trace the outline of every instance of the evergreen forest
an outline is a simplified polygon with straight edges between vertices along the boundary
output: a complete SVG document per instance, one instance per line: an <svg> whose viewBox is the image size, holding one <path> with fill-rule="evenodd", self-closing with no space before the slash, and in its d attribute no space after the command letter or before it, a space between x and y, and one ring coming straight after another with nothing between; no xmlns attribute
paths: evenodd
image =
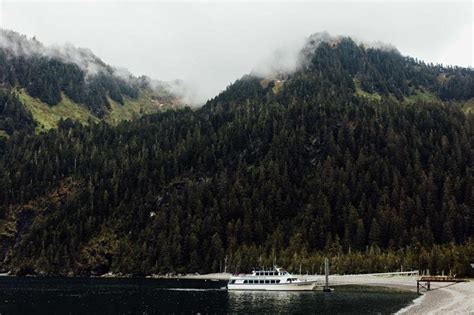
<svg viewBox="0 0 474 315"><path fill-rule="evenodd" d="M474 247L474 118L470 105L474 96L474 73L472 69L428 64L393 50L376 49L357 44L349 38L319 42L312 35L301 53L302 62L296 71L264 77L254 74L244 76L201 107L169 110L112 126L103 122L85 125L69 119L62 120L57 128L38 134L34 134L34 122L14 92L4 88L0 95L0 129L9 128L8 137L0 139L0 269L18 274L79 275L99 275L107 272L135 275L220 272L245 272L256 266L269 266L275 261L290 271L320 273L324 258L329 256L333 273L383 272L416 269L439 273L473 276ZM76 65L58 63L54 59L5 57L0 51L0 75L4 84L26 88L30 94L54 106L62 92L100 111L108 96L118 102L123 94L134 98L136 89L105 73L88 80Z"/></svg>

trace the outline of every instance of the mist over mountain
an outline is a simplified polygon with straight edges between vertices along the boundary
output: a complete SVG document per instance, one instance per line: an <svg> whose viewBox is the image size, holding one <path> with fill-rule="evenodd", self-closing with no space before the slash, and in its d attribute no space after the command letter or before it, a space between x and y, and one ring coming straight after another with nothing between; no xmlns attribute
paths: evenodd
<svg viewBox="0 0 474 315"><path fill-rule="evenodd" d="M0 84L3 94L8 93L13 95L3 95L4 99L8 99L0 117L0 132L9 135L19 126L29 127L25 130L46 130L57 126L60 119L71 119L85 123L96 122L100 120L116 123L122 120L127 120L175 106L182 106L184 89L174 82L169 83L151 79L144 76L136 77L125 69L109 66L89 50L68 45L62 46L45 46L34 38L30 39L13 31L0 29Z"/></svg>
<svg viewBox="0 0 474 315"><path fill-rule="evenodd" d="M401 101L408 97L425 92L430 93L442 100L468 100L474 97L474 89L473 70L469 68L455 67L448 67L438 64L429 64L408 56L404 56L394 47L388 44L356 42L349 37L339 36L332 37L328 32L311 34L301 49L296 53L283 54L283 58L278 58L279 54L267 65L262 66L262 70L255 70L247 78L275 81L278 86L287 82L293 84L300 78L307 80L310 76L313 86L320 86L323 78L332 84L333 89L349 88L352 93L368 93L373 97L394 97ZM290 88L291 94L296 92ZM226 90L223 95L230 92ZM320 74L315 77L315 72Z"/></svg>
<svg viewBox="0 0 474 315"><path fill-rule="evenodd" d="M58 59L65 63L72 63L76 65L88 75L94 75L100 72L110 72L112 69L105 64L101 59L96 56L89 49L73 47L73 45L69 44L61 46L45 46L34 37L30 39L26 36L10 30L0 29L0 48L5 52L11 56L22 57L48 57L54 59Z"/></svg>

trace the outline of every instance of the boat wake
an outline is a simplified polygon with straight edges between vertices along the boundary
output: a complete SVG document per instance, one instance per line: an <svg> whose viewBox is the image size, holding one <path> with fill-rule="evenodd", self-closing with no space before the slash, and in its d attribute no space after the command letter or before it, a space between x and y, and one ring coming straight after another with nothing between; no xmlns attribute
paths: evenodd
<svg viewBox="0 0 474 315"><path fill-rule="evenodd" d="M226 290L225 286L221 288L161 288L158 290L171 291L186 291L190 292L195 291L219 291Z"/></svg>

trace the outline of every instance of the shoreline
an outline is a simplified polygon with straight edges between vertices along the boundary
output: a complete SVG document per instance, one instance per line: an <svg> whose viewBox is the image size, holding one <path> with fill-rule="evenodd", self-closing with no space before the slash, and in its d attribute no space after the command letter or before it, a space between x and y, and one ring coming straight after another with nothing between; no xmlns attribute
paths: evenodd
<svg viewBox="0 0 474 315"><path fill-rule="evenodd" d="M418 314L422 313L439 314L453 313L460 314L469 314L474 313L474 281L457 283L441 283L431 282L431 291L424 291L408 305L398 311L396 314ZM417 288L416 284L417 276L380 274L358 274L354 275L329 275L329 287L348 285L365 286L374 286L407 291L416 292ZM213 273L211 274L158 275L154 275L143 277L149 279L172 279L195 280L220 281L227 281L231 277L231 273ZM325 281L325 275L294 275L294 276L302 279L311 280L316 280L321 286ZM129 278L137 278L124 275L109 273L98 277L92 278L110 278L114 279ZM0 276L14 277L16 276L3 273Z"/></svg>

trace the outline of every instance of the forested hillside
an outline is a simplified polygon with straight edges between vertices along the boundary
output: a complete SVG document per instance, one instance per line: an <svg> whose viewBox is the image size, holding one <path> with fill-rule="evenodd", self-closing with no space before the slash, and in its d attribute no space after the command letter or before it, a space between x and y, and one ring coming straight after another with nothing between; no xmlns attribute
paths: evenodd
<svg viewBox="0 0 474 315"><path fill-rule="evenodd" d="M72 46L52 47L45 46L35 39L31 39L12 31L0 29L0 96L10 100L0 102L0 133L10 135L16 130L24 132L32 131L28 128L21 129L31 123L28 118L22 119L21 112L30 112L37 130L41 131L56 127L58 120L70 118L84 123L100 120L112 122L130 119L130 113L140 117L142 113L153 113L178 104L178 96L173 94L164 83L158 88L152 88L150 79L143 77L136 77L107 65L90 51ZM17 113L13 116L9 115L13 110ZM125 117L120 116L125 112Z"/></svg>
<svg viewBox="0 0 474 315"><path fill-rule="evenodd" d="M86 126L67 120L61 122L58 129L39 135L12 135L6 142L0 157L0 267L21 274L100 274L106 272L140 275L175 272L210 272L222 270L225 257L230 271L246 271L253 266L271 264L273 260L291 270L318 271L325 255L330 256L333 272L370 272L418 269L472 276L469 263L474 261L474 172L474 117L463 108L473 95L473 70L430 65L401 55L397 51L367 48L347 38L321 41L312 36L301 53L301 65L295 72L275 75L272 79L246 75L198 110L184 109L151 115L115 126L99 123Z"/></svg>

